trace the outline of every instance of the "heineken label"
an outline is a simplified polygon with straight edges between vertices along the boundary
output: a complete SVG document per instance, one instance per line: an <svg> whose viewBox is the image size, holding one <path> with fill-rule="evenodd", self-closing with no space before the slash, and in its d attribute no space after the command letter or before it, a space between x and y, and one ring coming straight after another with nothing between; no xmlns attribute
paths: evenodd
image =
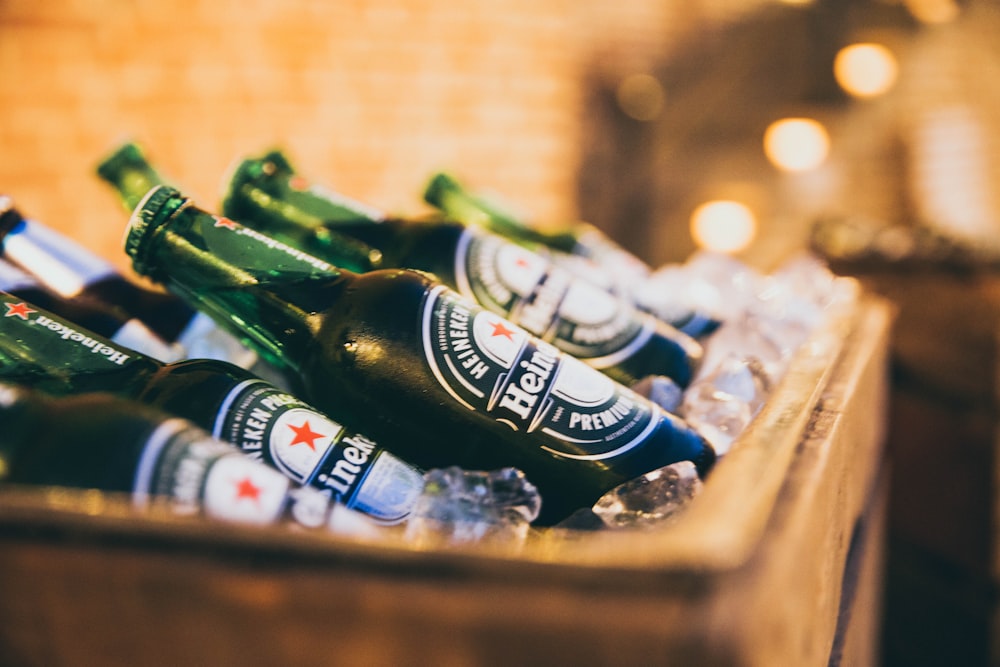
<svg viewBox="0 0 1000 667"><path fill-rule="evenodd" d="M133 359L133 353L125 348L114 347L108 340L76 328L60 318L33 307L26 302L6 294L0 301L3 310L0 314L3 333L11 335L14 341L25 341L36 358L45 359L48 365L53 366L71 362L73 373L97 372L124 365Z"/></svg>
<svg viewBox="0 0 1000 667"><path fill-rule="evenodd" d="M541 448L561 457L595 461L615 457L640 444L658 426L658 413L651 403L587 365L498 315L472 303L441 285L428 292L422 318L422 335L426 360L439 384L457 401L469 409L485 413L516 432L534 434Z"/></svg>
<svg viewBox="0 0 1000 667"><path fill-rule="evenodd" d="M554 263L549 257L491 234L483 234L470 228L463 233L456 255L456 277L458 291L545 341L550 342L561 350L598 368L606 368L629 357L650 339L656 327L654 318L636 310L629 304L595 283L581 278Z"/></svg>
<svg viewBox="0 0 1000 667"><path fill-rule="evenodd" d="M132 319L126 321L107 339L92 333L65 320L11 295L4 295L0 301L0 330L20 337L21 342L50 367L63 365L75 373L82 373L106 370L115 366L124 366L135 359L134 350L164 362L175 361L183 357L183 349L179 346L167 345L138 320Z"/></svg>
<svg viewBox="0 0 1000 667"><path fill-rule="evenodd" d="M275 469L242 454L236 447L211 438L203 431L191 427L182 420L172 419L160 425L152 434L142 452L133 485L133 503L140 509L156 504L166 503L175 513L183 515L199 515L230 522L261 525L291 522L307 528L326 528L337 530L338 515L326 494L312 487L295 485L290 479Z"/></svg>
<svg viewBox="0 0 1000 667"><path fill-rule="evenodd" d="M287 278L300 277L304 278L332 273L335 269L332 265L321 259L223 216L210 215L202 218L202 225L198 232L206 251L251 273L267 276L278 272Z"/></svg>
<svg viewBox="0 0 1000 667"><path fill-rule="evenodd" d="M181 420L174 419L162 423L151 436L141 456L134 483L133 499L136 506L143 508L155 502L167 501L177 514L198 515L242 523L265 524L277 522L284 515L292 483L279 472L244 456L234 447L209 438L204 432L189 427Z"/></svg>
<svg viewBox="0 0 1000 667"><path fill-rule="evenodd" d="M295 482L318 489L334 500L352 509L358 510L383 523L396 523L405 519L422 489L423 478L421 473L392 455L361 434L349 432L342 426L295 397L263 381L250 379L234 387L221 406L213 430L214 437L236 444L247 456L267 462Z"/></svg>

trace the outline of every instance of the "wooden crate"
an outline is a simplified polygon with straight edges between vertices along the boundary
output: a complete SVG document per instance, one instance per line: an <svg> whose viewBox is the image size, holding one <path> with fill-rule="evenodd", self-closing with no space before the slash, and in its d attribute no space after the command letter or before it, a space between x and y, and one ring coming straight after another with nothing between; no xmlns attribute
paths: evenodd
<svg viewBox="0 0 1000 667"><path fill-rule="evenodd" d="M372 543L323 536L130 514L118 499L102 495L9 490L0 497L0 660L9 665L474 665L569 664L783 665L876 664L885 479L881 466L886 402L886 358L892 313L884 302L866 299L857 309L812 338L757 419L707 481L703 493L676 523L649 531L605 533L540 533L515 554L481 548L417 549L389 541Z"/></svg>
<svg viewBox="0 0 1000 667"><path fill-rule="evenodd" d="M839 272L857 277L868 290L892 302L897 312L891 343L891 385L886 450L894 472L888 512L888 544L884 632L885 665L913 667L947 664L990 665L1000 660L1000 621L995 593L1000 582L1000 554L997 518L1000 514L1000 480L997 476L997 450L1000 445L1000 374L1000 274L969 262L959 266L925 263L918 266L876 263L833 265Z"/></svg>

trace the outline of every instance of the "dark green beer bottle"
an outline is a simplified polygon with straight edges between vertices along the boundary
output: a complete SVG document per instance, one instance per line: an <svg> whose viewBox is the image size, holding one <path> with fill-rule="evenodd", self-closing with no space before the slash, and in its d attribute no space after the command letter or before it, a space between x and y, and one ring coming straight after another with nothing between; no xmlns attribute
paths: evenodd
<svg viewBox="0 0 1000 667"><path fill-rule="evenodd" d="M16 296L55 313L69 321L101 335L120 345L134 349L160 361L169 362L183 358L183 351L180 346L167 344L137 319L125 319L119 312L103 307L99 303L69 299L44 287L33 276L0 258L0 290Z"/></svg>
<svg viewBox="0 0 1000 667"><path fill-rule="evenodd" d="M721 326L721 320L706 310L690 306L687 299L678 299L676 295L650 292L647 283L652 271L647 264L615 242L598 228L588 223L580 222L567 225L560 231L550 232L533 227L489 197L470 191L451 174L440 172L431 177L424 191L424 199L451 218L470 225L480 225L521 243L549 248L554 263L601 286L633 304L637 309L650 313L684 333L698 340L705 339Z"/></svg>
<svg viewBox="0 0 1000 667"><path fill-rule="evenodd" d="M301 178L281 154L274 151L263 159L248 159L237 165L223 201L223 214L342 267L338 238L346 234L378 252L378 265L384 268L411 268L432 273L446 285L574 357L580 359L628 387L649 375L666 376L685 387L696 372L702 355L701 344L615 295L553 264L548 257L477 227L440 219L421 220L389 218Z"/></svg>
<svg viewBox="0 0 1000 667"><path fill-rule="evenodd" d="M364 423L374 437L391 443L395 451L422 468L456 465L468 469L519 468L539 490L543 499L540 523L561 519L577 508L589 506L604 492L645 472L682 460L691 460L704 475L716 460L712 447L687 424L599 372L451 290L426 273L409 270L382 270L359 274L341 270L294 247L199 208L174 189L162 187L150 192L131 218L125 246L137 272L162 283L247 338L263 354L293 369L302 378L305 398L349 427Z"/></svg>
<svg viewBox="0 0 1000 667"><path fill-rule="evenodd" d="M480 226L512 239L534 245L542 245L558 252L590 260L599 267L606 267L622 275L619 279L624 281L640 280L649 274L651 268L637 257L623 248L595 226L584 222L577 222L553 231L544 230L527 224L501 206L482 195L474 193L466 188L451 174L440 172L432 175L424 190L424 200L442 211L450 218L467 224Z"/></svg>
<svg viewBox="0 0 1000 667"><path fill-rule="evenodd" d="M384 523L396 523L406 518L422 487L422 473L359 432L346 428L292 395L237 366L220 360L197 359L165 364L115 343L11 294L0 293L0 381L34 387L52 394L110 392L186 419L214 437L239 447L245 454L275 467L296 483L314 487L332 499Z"/></svg>
<svg viewBox="0 0 1000 667"><path fill-rule="evenodd" d="M115 189L122 203L130 214L142 198L152 188L159 185L170 185L153 166L141 146L134 142L126 142L113 151L98 164L96 171L99 176ZM338 265L353 271L365 271L375 268L378 261L378 252L346 235L339 235L336 231L328 230L325 239L326 243L334 245L338 251ZM290 215L295 213L289 210Z"/></svg>
<svg viewBox="0 0 1000 667"><path fill-rule="evenodd" d="M290 522L316 529L332 523L334 513L329 499L317 490L297 486L274 469L249 459L232 446L211 438L206 432L187 421L111 394L95 393L56 398L24 387L0 383L0 483L90 489L129 495L135 508L166 507L174 513L255 525Z"/></svg>

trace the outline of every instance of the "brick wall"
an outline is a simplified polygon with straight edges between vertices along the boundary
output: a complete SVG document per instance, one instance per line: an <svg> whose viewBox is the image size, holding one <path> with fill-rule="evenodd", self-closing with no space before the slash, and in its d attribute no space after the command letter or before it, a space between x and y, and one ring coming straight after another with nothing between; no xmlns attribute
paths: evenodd
<svg viewBox="0 0 1000 667"><path fill-rule="evenodd" d="M225 170L236 157L277 145L287 149L305 174L363 200L401 212L421 210L420 193L428 174L439 167L453 169L474 185L495 189L538 219L560 219L577 215L576 172L584 143L584 73L598 61L615 77L643 67L670 48L677 33L695 27L699 16L730 15L757 2L643 0L622 4L588 0L358 1L353 2L180 0L170 3L116 0L0 1L0 191L12 196L24 213L68 233L126 267L119 243L126 218L109 190L92 173L97 160L126 137L141 141L162 171L205 205L215 206Z"/></svg>

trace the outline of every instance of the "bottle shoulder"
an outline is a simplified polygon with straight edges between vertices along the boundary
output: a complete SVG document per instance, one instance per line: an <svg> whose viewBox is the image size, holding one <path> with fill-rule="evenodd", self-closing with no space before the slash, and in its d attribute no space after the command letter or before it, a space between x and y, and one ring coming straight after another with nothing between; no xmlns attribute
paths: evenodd
<svg viewBox="0 0 1000 667"><path fill-rule="evenodd" d="M161 366L135 396L143 403L188 420L203 428L210 428L225 400L235 388L243 383L253 381L265 382L246 369L220 360L192 359Z"/></svg>
<svg viewBox="0 0 1000 667"><path fill-rule="evenodd" d="M378 250L381 256L378 265L382 268L409 268L438 273L443 269L453 271L455 250L466 228L459 223L435 218L421 219L387 218L377 222L362 222L349 224L332 223L323 227L333 233L349 236Z"/></svg>

